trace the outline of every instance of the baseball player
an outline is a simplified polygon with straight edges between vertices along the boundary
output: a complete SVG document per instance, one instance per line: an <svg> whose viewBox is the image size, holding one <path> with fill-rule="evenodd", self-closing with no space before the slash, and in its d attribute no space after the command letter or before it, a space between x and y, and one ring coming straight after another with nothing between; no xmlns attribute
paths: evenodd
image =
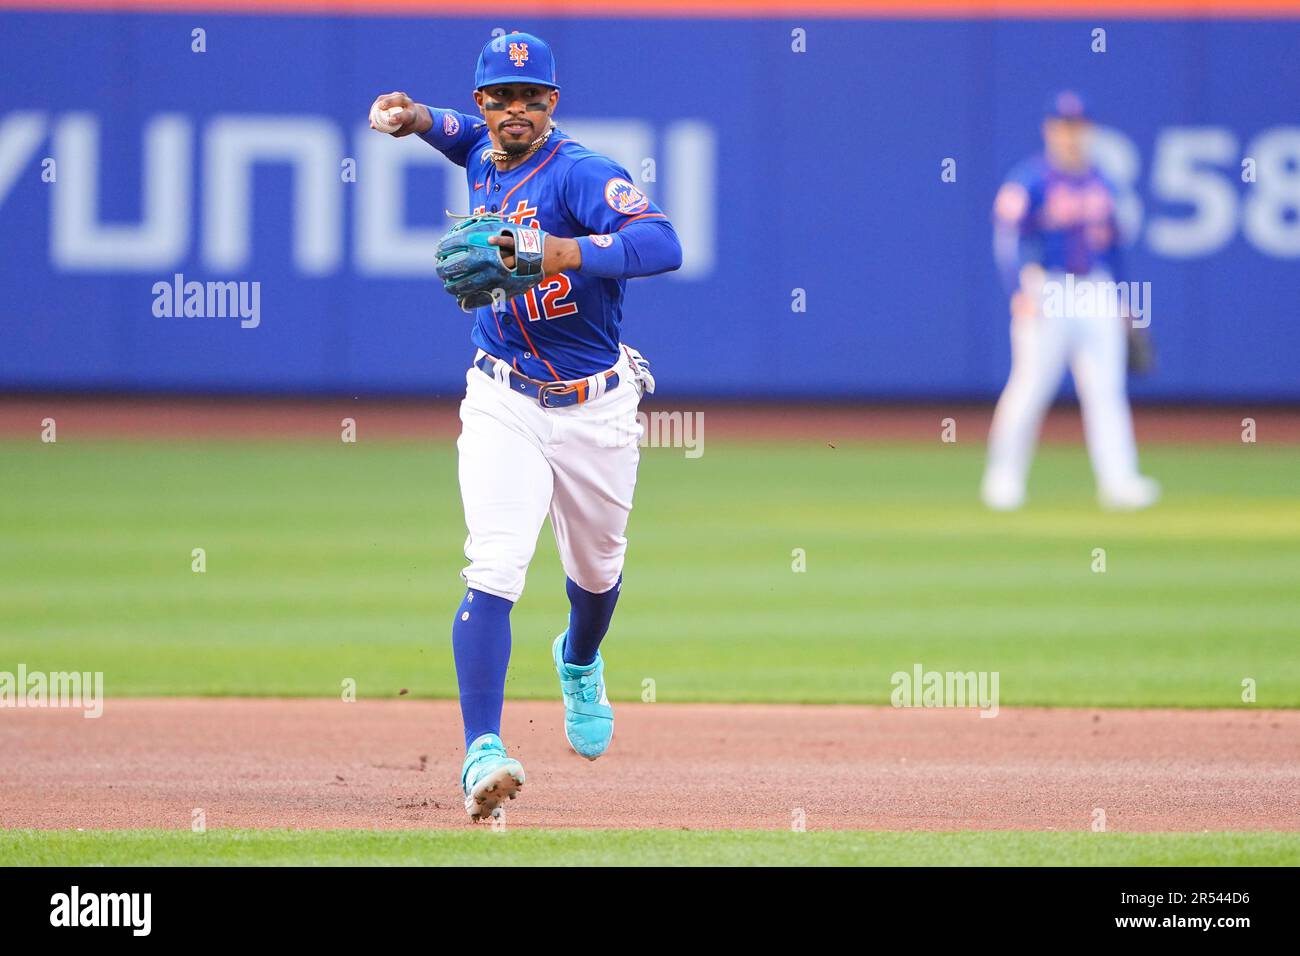
<svg viewBox="0 0 1300 956"><path fill-rule="evenodd" d="M1070 91L1054 96L1042 126L1044 152L1017 165L996 196L994 215L994 254L1011 302L1012 369L993 418L981 498L995 510L1017 510L1025 501L1027 476L1041 423L1069 362L1082 408L1086 440L1102 506L1114 509L1140 509L1154 504L1159 496L1159 484L1140 474L1125 380L1128 319L1117 296L1106 297L1120 271L1114 191L1093 166L1087 153L1091 125L1082 100Z"/></svg>
<svg viewBox="0 0 1300 956"><path fill-rule="evenodd" d="M635 413L643 393L655 388L646 360L619 338L626 279L673 271L681 265L681 245L666 215L635 185L627 170L569 137L553 121L560 95L554 56L544 40L516 31L488 42L478 58L473 96L480 115L424 106L400 92L377 97L371 112L371 126L398 137L414 133L466 171L472 214L445 236L437 249L438 275L473 320L471 342L478 348L466 375L466 393L460 407L459 480L467 528L465 594L452 624L452 639L466 747L461 779L467 813L476 821L492 814L525 783L524 767L508 754L499 734L511 644L510 611L521 596L542 523L549 516L567 580L569 627L553 641L552 654L564 701L566 739L579 755L594 760L608 749L614 727L599 650L619 596L641 434Z"/></svg>

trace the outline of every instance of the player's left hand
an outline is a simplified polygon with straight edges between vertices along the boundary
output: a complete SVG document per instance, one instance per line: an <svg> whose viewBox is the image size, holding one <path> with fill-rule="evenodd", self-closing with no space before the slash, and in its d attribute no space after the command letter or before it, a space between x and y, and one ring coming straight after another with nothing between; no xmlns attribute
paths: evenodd
<svg viewBox="0 0 1300 956"><path fill-rule="evenodd" d="M1127 368L1130 373L1137 375L1149 374L1154 370L1156 359L1154 346L1150 336L1145 328L1134 327L1128 318L1123 319L1127 326Z"/></svg>
<svg viewBox="0 0 1300 956"><path fill-rule="evenodd" d="M505 221L499 214L482 214L467 216L456 224L440 239L436 251L436 272L448 293L455 296L463 311L485 306L503 307L506 301L527 291L542 281L546 247L550 239L544 231Z"/></svg>
<svg viewBox="0 0 1300 956"><path fill-rule="evenodd" d="M576 240L547 234L544 246L543 274L546 278L567 270L580 268L581 263L581 250ZM512 236L503 235L490 238L487 242L499 247L504 266L508 269L514 269L514 259L515 241Z"/></svg>

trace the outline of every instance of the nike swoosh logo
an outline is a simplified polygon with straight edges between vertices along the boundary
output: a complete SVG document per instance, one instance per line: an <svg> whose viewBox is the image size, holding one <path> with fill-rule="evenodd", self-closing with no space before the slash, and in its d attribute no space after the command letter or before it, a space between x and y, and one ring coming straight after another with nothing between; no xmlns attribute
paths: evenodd
<svg viewBox="0 0 1300 956"><path fill-rule="evenodd" d="M481 182L476 182L474 188L476 190L482 188L485 184Z"/></svg>

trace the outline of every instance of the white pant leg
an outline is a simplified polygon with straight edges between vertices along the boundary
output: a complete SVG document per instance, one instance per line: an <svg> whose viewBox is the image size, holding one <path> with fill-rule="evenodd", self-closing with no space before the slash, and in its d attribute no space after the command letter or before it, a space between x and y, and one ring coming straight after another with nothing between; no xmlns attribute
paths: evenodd
<svg viewBox="0 0 1300 956"><path fill-rule="evenodd" d="M1010 376L997 404L989 433L989 450L984 482L987 497L991 490L998 487L1008 489L1012 497L1023 494L1033 453L1043 417L1059 387L1065 370L1068 344L1068 331L1064 317L1039 315L1014 319L1011 326L1012 366Z"/></svg>
<svg viewBox="0 0 1300 956"><path fill-rule="evenodd" d="M1137 453L1130 408L1126 394L1127 346L1126 319L1103 313L1091 316L1078 316L1073 319L1072 371L1081 406L1087 446L1098 488L1102 490L1123 488L1138 478Z"/></svg>
<svg viewBox="0 0 1300 956"><path fill-rule="evenodd" d="M553 440L546 446L555 481L550 517L563 567L568 577L589 593L604 593L615 585L622 571L627 542L624 534L630 513L639 461L639 442L643 429L636 416L640 395L624 360L619 363L620 384L613 392L587 404L558 412Z"/></svg>
<svg viewBox="0 0 1300 956"><path fill-rule="evenodd" d="M459 455L459 479L468 535L464 551L470 564L461 572L468 586L516 602L524 591L525 575L553 494L553 472L542 447L551 430L543 410L512 394L473 366L467 371L467 392L460 409L462 431L457 443Z"/></svg>

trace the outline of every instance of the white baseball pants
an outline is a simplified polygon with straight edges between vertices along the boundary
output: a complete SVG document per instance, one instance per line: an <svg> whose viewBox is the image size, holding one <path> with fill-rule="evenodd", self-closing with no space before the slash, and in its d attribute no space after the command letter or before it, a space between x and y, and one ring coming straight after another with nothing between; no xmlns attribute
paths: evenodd
<svg viewBox="0 0 1300 956"><path fill-rule="evenodd" d="M636 414L642 390L621 349L616 389L581 405L547 409L472 366L467 370L467 392L460 406L459 479L468 534L464 551L469 564L461 573L468 586L514 602L521 596L543 521L549 515L566 576L591 593L604 593L615 585L622 570L626 546L624 533L632 505L642 428Z"/></svg>
<svg viewBox="0 0 1300 956"><path fill-rule="evenodd" d="M987 494L1022 495L1043 418L1057 392L1068 363L1071 368L1082 411L1086 441L1098 490L1124 488L1140 476L1130 408L1126 394L1127 320L1113 313L1113 304L1098 300L1093 310L1074 302L1069 309L1040 310L1036 316L1012 319L1012 370L997 405L989 435L989 456L984 481ZM1110 276L1094 272L1078 281L1107 282ZM1049 274L1046 281L1064 283L1064 274Z"/></svg>

